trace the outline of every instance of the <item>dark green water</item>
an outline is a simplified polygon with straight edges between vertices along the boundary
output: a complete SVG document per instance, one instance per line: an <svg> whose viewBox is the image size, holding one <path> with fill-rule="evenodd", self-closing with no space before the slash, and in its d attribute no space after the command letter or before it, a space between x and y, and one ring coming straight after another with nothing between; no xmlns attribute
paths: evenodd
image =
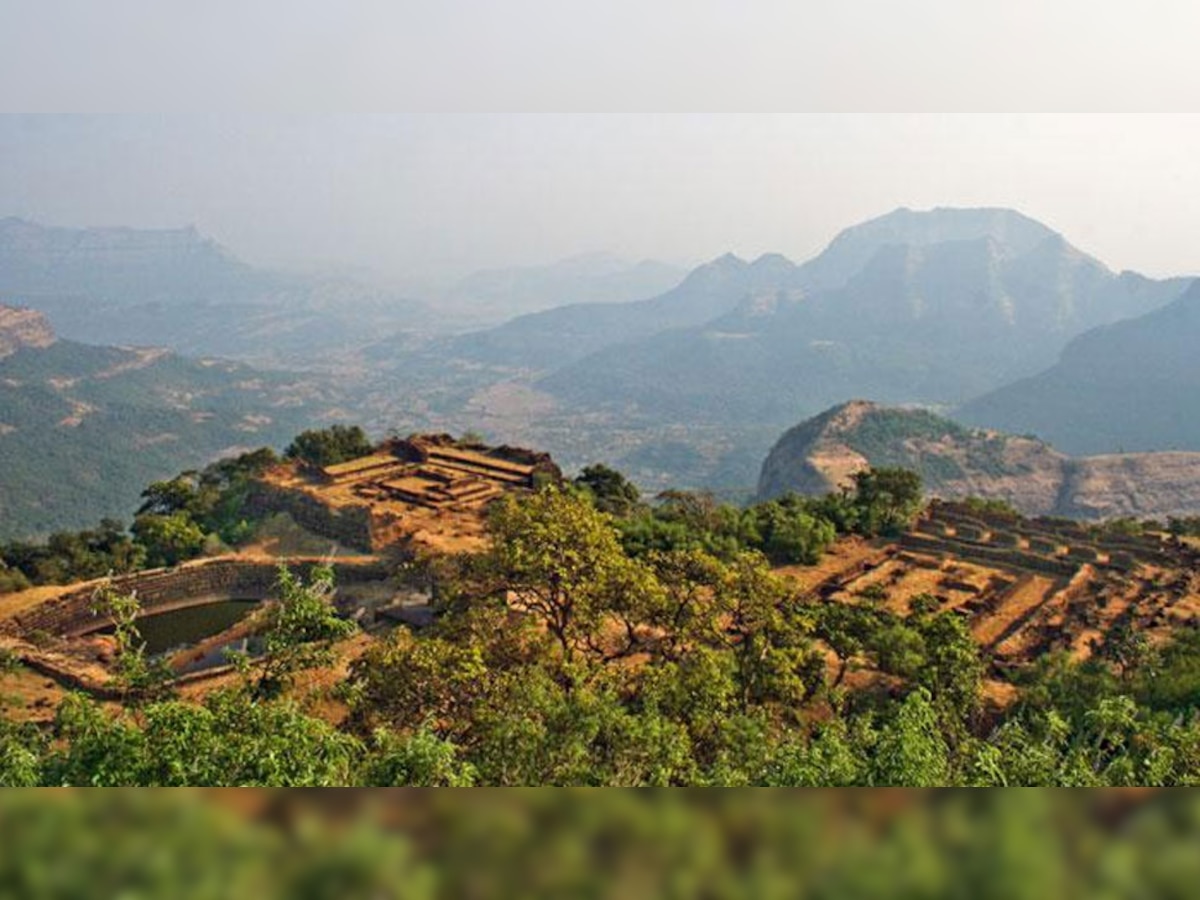
<svg viewBox="0 0 1200 900"><path fill-rule="evenodd" d="M146 654L153 656L194 644L199 641L217 634L232 626L260 605L259 601L235 599L143 617L137 621L137 626L146 645Z"/></svg>

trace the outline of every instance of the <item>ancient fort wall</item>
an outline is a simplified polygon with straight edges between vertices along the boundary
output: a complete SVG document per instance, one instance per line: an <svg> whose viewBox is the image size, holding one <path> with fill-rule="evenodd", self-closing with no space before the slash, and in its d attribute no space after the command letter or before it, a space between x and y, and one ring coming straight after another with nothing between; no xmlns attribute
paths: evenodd
<svg viewBox="0 0 1200 900"><path fill-rule="evenodd" d="M231 559L216 559L196 562L172 569L158 569L115 578L109 582L113 590L123 593L135 592L146 615L235 598L263 599L271 595L278 573L277 564ZM91 612L94 594L102 582L94 582L66 592L6 622L3 628L10 633L27 634L37 631L65 637L75 636L97 630L111 624L110 620ZM340 586L380 580L389 575L386 565L376 562L335 563L335 582ZM295 572L307 579L315 563L306 561L288 565Z"/></svg>
<svg viewBox="0 0 1200 900"><path fill-rule="evenodd" d="M369 553L375 549L374 523L370 507L366 504L334 508L304 491L283 488L261 482L255 485L248 502L252 513L258 515L285 512L302 528L328 538L348 547Z"/></svg>

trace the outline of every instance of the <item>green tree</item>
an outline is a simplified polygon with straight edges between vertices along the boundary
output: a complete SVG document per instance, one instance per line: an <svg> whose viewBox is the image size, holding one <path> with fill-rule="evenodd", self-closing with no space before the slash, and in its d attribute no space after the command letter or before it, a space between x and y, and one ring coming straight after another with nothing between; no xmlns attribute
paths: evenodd
<svg viewBox="0 0 1200 900"><path fill-rule="evenodd" d="M193 517L205 532L218 535L225 544L234 545L246 539L253 529L254 516L248 505L255 480L279 460L271 448L261 448L238 456L219 460L202 470L198 479L198 497L193 510Z"/></svg>
<svg viewBox="0 0 1200 900"><path fill-rule="evenodd" d="M864 756L844 719L835 718L817 727L816 734L806 739L793 738L780 747L767 770L765 782L768 787L846 787L864 784L867 778Z"/></svg>
<svg viewBox="0 0 1200 900"><path fill-rule="evenodd" d="M814 622L815 634L833 649L840 661L839 669L832 686L840 687L851 665L858 656L875 645L877 633L881 626L881 611L866 606L830 601L821 604L814 609Z"/></svg>
<svg viewBox="0 0 1200 900"><path fill-rule="evenodd" d="M0 695L0 787L35 787L41 783L43 758L47 749L47 739L42 730L34 723L20 723L10 720L8 713L9 696ZM6 650L0 653L0 675L16 672L20 667L20 658L14 653Z"/></svg>
<svg viewBox="0 0 1200 900"><path fill-rule="evenodd" d="M620 517L627 516L640 503L640 495L636 486L627 480L622 473L599 462L584 468L572 483L586 490L591 494L595 506L601 511Z"/></svg>
<svg viewBox="0 0 1200 900"><path fill-rule="evenodd" d="M866 535L895 535L907 528L922 506L922 486L920 476L915 472L901 468L881 467L858 472L854 475L855 493L854 501L859 510L858 527Z"/></svg>
<svg viewBox="0 0 1200 900"><path fill-rule="evenodd" d="M68 694L60 704L56 712L54 732L60 748L46 760L46 780L49 785L108 787L142 785L146 757L145 736L128 714L111 714L82 694Z"/></svg>
<svg viewBox="0 0 1200 900"><path fill-rule="evenodd" d="M19 569L10 567L4 559L0 559L0 594L24 590L30 586L30 582L25 574Z"/></svg>
<svg viewBox="0 0 1200 900"><path fill-rule="evenodd" d="M716 613L713 590L725 574L725 567L716 559L698 548L666 552L654 551L647 554L645 561L655 574L660 590L653 594L646 610L646 622L660 637L646 649L670 660L677 660L700 641L710 640L715 624L713 618Z"/></svg>
<svg viewBox="0 0 1200 900"><path fill-rule="evenodd" d="M147 565L153 566L172 566L199 555L203 548L205 539L204 531L185 513L178 512L168 515L146 514L136 517L131 530L136 541L145 548Z"/></svg>
<svg viewBox="0 0 1200 900"><path fill-rule="evenodd" d="M637 671L636 700L638 708L685 725L697 764L709 765L716 757L724 739L720 724L738 712L741 692L736 678L735 662L728 651L711 646L700 645L689 648L677 661L666 661Z"/></svg>
<svg viewBox="0 0 1200 900"><path fill-rule="evenodd" d="M126 703L133 701L139 703L149 698L162 695L173 674L164 661L148 659L137 621L143 611L135 592L120 593L106 583L93 592L91 607L93 614L111 619L113 623L113 638L116 646L114 679Z"/></svg>
<svg viewBox="0 0 1200 900"><path fill-rule="evenodd" d="M948 758L948 748L941 734L929 693L923 688L917 688L901 703L892 719L882 729L874 749L873 768L873 785L880 786L926 787L948 786L950 773Z"/></svg>
<svg viewBox="0 0 1200 900"><path fill-rule="evenodd" d="M246 690L218 691L201 704L177 701L157 702L142 708L136 718L125 712L112 713L82 695L69 695L59 707L55 725L58 746L45 762L46 783L81 786L336 786L353 784L362 749L358 742L322 721L302 714L294 704L283 701L256 702Z"/></svg>
<svg viewBox="0 0 1200 900"><path fill-rule="evenodd" d="M296 437L284 452L287 459L297 459L318 466L329 466L371 454L373 447L362 428L358 426L334 425L328 428L319 430L306 430Z"/></svg>
<svg viewBox="0 0 1200 900"><path fill-rule="evenodd" d="M1171 640L1157 652L1144 647L1131 628L1130 635L1119 645L1123 663L1132 670L1122 673L1126 681L1133 681L1135 694L1141 703L1153 709L1162 710L1178 715L1191 714L1200 709L1200 632L1191 629L1178 631Z"/></svg>
<svg viewBox="0 0 1200 900"><path fill-rule="evenodd" d="M733 654L742 710L746 713L752 704L775 701L790 706L803 702L816 686L805 682L814 675L807 661L812 621L806 610L802 610L789 585L772 572L761 554L746 551L735 558L715 587L716 614L711 623L711 635Z"/></svg>
<svg viewBox="0 0 1200 900"><path fill-rule="evenodd" d="M776 501L760 504L747 511L746 518L752 536L751 545L760 550L775 564L815 564L837 537L834 523L811 514L797 498L790 497Z"/></svg>
<svg viewBox="0 0 1200 900"><path fill-rule="evenodd" d="M42 780L42 755L44 751L40 734L36 729L23 728L4 719L0 724L0 788L13 787L38 787Z"/></svg>
<svg viewBox="0 0 1200 900"><path fill-rule="evenodd" d="M570 665L580 649L599 648L598 631L608 614L618 612L636 619L635 607L653 587L653 576L625 555L609 517L595 509L589 502L551 485L524 497L509 495L496 502L489 520L492 543L490 560L500 586L517 603L541 619L558 644L565 662Z"/></svg>
<svg viewBox="0 0 1200 900"><path fill-rule="evenodd" d="M199 495L194 472L180 474L172 480L152 482L142 493L143 503L137 511L138 515L149 514L167 516L177 513L194 514L197 510Z"/></svg>
<svg viewBox="0 0 1200 900"><path fill-rule="evenodd" d="M978 645L972 637L964 617L949 611L918 619L917 626L923 640L925 658L916 676L919 683L929 690L935 703L947 709L949 722L965 723L978 706L980 689L985 669Z"/></svg>
<svg viewBox="0 0 1200 900"><path fill-rule="evenodd" d="M332 658L331 648L334 642L350 635L357 629L354 623L337 615L333 602L335 589L333 568L329 565L313 566L307 585L285 565L281 564L278 570L275 592L278 596L269 606L262 634L263 652L252 664L258 673L253 693L259 697L277 696L288 687L298 671L329 663Z"/></svg>
<svg viewBox="0 0 1200 900"><path fill-rule="evenodd" d="M458 740L462 738L475 705L486 692L493 674L486 665L483 648L476 642L454 642L435 637L416 637L398 631L375 643L351 667L353 725L360 734L369 734L381 729L410 734L426 728L440 738Z"/></svg>
<svg viewBox="0 0 1200 900"><path fill-rule="evenodd" d="M375 732L373 749L365 766L363 780L368 786L381 787L468 787L473 785L478 777L473 765L461 760L461 751L453 744L424 729L404 737L383 729Z"/></svg>

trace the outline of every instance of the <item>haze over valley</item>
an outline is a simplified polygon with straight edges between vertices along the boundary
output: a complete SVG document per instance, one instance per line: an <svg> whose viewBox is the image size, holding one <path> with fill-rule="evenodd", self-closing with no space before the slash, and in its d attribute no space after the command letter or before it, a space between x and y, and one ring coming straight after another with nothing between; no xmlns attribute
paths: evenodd
<svg viewBox="0 0 1200 900"><path fill-rule="evenodd" d="M117 517L130 511L143 476L167 473L237 445L236 435L197 441L169 418L220 419L222 391L239 389L240 431L278 442L300 423L359 422L377 436L414 431L478 432L495 441L546 448L571 469L602 459L648 489L703 488L749 496L767 451L784 429L848 398L963 412L963 422L1042 436L1066 450L1094 454L1134 450L1200 450L1200 436L1185 413L1194 389L1193 281L1114 272L1049 228L1012 209L897 210L840 231L820 254L800 264L774 253L749 261L728 253L682 274L668 265L600 256L467 277L427 303L337 276L288 275L253 267L193 229L162 232L122 228L66 229L11 218L0 221L0 303L39 311L48 322L29 338L30 316L10 313L6 389L10 413L0 444L20 473L39 443L59 444L71 472L36 471L60 485L102 484L107 499L79 504L79 512L31 518L28 497L9 498L11 513L33 534L52 522L81 524L98 509ZM91 467L66 447L111 414L89 399L74 368L112 388L123 383L105 371L139 371L155 389L137 395L135 406L168 418L132 437L145 451L128 477L119 476L119 432L91 440ZM155 352L144 366L83 363L90 349L51 341L50 328L60 338L86 341L114 358L147 351L101 350L102 345L165 347L203 376L204 388L165 390ZM44 416L29 418L33 384L45 396ZM286 398L266 384L292 384ZM518 313L497 325L486 324L506 312ZM231 361L186 363L187 356Z"/></svg>
<svg viewBox="0 0 1200 900"><path fill-rule="evenodd" d="M753 495L766 454L785 430L853 399L930 410L968 425L1036 437L1073 456L1200 449L1189 406L1195 385L1195 261L1170 225L1151 241L1128 222L1134 214L1099 139L1116 127L1129 137L1123 156L1187 179L1170 148L1190 135L1189 117L1145 119L1138 135L1102 117L919 117L605 118L607 147L581 145L582 121L453 117L328 120L341 131L322 132L319 120L230 120L227 148L199 123L11 117L2 122L12 172L27 175L0 184L0 286L7 372L0 455L10 466L5 534L42 533L55 522L82 524L95 512L128 516L142 476L208 460L249 436L280 442L296 424L359 423L374 437L415 432L477 433L491 441L546 449L570 471L603 460L649 491L699 488L742 499ZM893 163L896 174L815 152L820 141L850 149L866 126L877 142L867 157ZM136 461L115 458L128 412L114 413L113 402L141 410ZM60 485L79 485L81 505L36 498L29 467ZM1087 184L1111 196L1111 216L1088 212L1060 192ZM54 478L53 453L31 461L30 449L56 437L69 471ZM954 185L925 164L932 153L959 159ZM247 200L271 199L273 215L251 231ZM1069 162L1078 168L1048 188L1038 165ZM202 225L157 226L164 217L211 222L235 240L219 240ZM180 416L235 428L194 437ZM1019 201L1054 210L1065 231L1042 221ZM1006 160L983 153L982 136L1014 150ZM767 198L745 181L754 170L777 189ZM933 202L885 205L907 193ZM23 515L40 503L54 509L36 520ZM181 384L157 375L168 359ZM1084 145L1096 155L1085 166L1073 149ZM831 172L844 174L840 193L826 183ZM1164 269L1162 254L1173 247L1176 270ZM1147 274L1129 265L1139 254L1151 264ZM1009 204L969 202L984 196L1012 198ZM341 190L321 181L336 171ZM1027 143L1044 155L1020 156Z"/></svg>

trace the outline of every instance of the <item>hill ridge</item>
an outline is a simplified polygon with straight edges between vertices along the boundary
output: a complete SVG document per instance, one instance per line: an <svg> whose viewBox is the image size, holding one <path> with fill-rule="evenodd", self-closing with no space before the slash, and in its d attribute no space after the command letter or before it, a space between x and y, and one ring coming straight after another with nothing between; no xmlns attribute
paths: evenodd
<svg viewBox="0 0 1200 900"><path fill-rule="evenodd" d="M1126 516L1147 517L1200 514L1200 453L1168 452L1071 457L1032 436L1016 436L993 430L968 427L924 409L904 409L856 399L833 407L785 431L768 454L760 473L757 495L763 501L790 491L816 496L847 486L853 474L870 466L901 466L921 472L928 494L947 500L972 496L1003 500L1025 515L1096 519Z"/></svg>

